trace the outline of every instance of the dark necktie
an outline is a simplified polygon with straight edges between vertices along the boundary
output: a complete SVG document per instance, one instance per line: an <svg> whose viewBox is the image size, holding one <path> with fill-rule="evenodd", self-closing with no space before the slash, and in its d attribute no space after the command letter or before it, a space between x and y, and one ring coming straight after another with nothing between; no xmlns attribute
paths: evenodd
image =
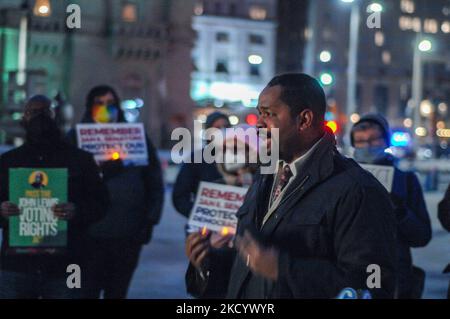
<svg viewBox="0 0 450 319"><path fill-rule="evenodd" d="M286 164L281 170L279 170L277 178L277 183L274 188L272 196L272 200L271 203L273 204L278 198L288 183L293 174L289 166L289 165Z"/></svg>

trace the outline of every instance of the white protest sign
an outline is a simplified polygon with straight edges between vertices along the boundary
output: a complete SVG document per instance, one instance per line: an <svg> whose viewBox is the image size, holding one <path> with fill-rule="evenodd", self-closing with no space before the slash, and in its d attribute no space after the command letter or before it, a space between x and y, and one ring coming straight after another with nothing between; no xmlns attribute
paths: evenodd
<svg viewBox="0 0 450 319"><path fill-rule="evenodd" d="M201 229L205 228L212 231L219 232L223 234L235 234L236 230L237 222L236 214L238 210L242 205L247 192L247 188L211 183L205 182L201 182L197 194L196 200L189 219L188 225L194 229Z"/></svg>
<svg viewBox="0 0 450 319"><path fill-rule="evenodd" d="M77 143L80 148L93 154L95 159L98 163L114 159L122 159L125 165L148 165L148 160L147 145L145 135L144 127L142 123L138 124L118 123L116 124L78 124L76 128L77 130Z"/></svg>
<svg viewBox="0 0 450 319"><path fill-rule="evenodd" d="M393 180L394 176L394 167L392 166L373 165L369 164L360 164L361 167L373 174L376 179L385 187L388 192L392 191Z"/></svg>

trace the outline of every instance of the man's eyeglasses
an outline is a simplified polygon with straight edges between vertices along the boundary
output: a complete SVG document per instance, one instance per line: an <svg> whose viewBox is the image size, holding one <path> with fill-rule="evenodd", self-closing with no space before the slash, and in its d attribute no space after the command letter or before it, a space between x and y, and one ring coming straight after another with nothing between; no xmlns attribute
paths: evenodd
<svg viewBox="0 0 450 319"><path fill-rule="evenodd" d="M384 144L384 138L381 136L377 137L375 137L365 140L354 140L354 142L355 146L359 147L374 146L380 146Z"/></svg>

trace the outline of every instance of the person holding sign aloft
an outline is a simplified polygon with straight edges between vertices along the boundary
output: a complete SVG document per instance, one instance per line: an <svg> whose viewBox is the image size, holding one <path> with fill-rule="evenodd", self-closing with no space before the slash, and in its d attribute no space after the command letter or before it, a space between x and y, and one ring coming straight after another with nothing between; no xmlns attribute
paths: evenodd
<svg viewBox="0 0 450 319"><path fill-rule="evenodd" d="M108 86L96 86L88 93L86 101L86 110L81 124L77 125L77 129L69 132L68 138L71 143L81 142L80 133L84 131L89 133L88 137L95 142L78 145L82 148L93 152L102 173L103 179L107 186L111 199L106 215L102 220L90 227L89 234L91 242L87 252L90 257L89 272L90 284L87 290L90 298L98 298L103 294L104 299L121 299L126 298L130 282L138 263L142 247L150 242L154 226L158 224L161 217L164 197L164 188L160 163L157 155L157 151L146 134L142 124L131 124L126 122L119 97L115 90ZM125 147L138 144L139 148L130 149ZM139 154L139 161L135 158ZM116 144L117 148L111 149ZM88 147L99 147L92 149Z"/></svg>
<svg viewBox="0 0 450 319"><path fill-rule="evenodd" d="M398 224L398 238L397 242L399 269L399 273L396 294L396 298L403 299L417 299L421 298L424 286L425 274L423 270L413 265L410 248L424 247L430 242L432 235L431 225L421 186L414 172L404 172L397 168L395 157L386 151L390 145L390 129L387 121L381 114L368 114L361 117L360 121L355 124L351 132L351 138L355 160L370 171L387 189L390 194L391 200L395 208L395 214ZM382 170L391 168L394 174L381 174Z"/></svg>
<svg viewBox="0 0 450 319"><path fill-rule="evenodd" d="M34 96L26 103L22 125L26 132L25 144L0 156L0 226L3 230L3 238L1 251L0 298L13 299L68 299L85 297L82 287L86 284L84 274L86 263L84 252L86 245L87 230L90 225L103 217L109 200L106 188L102 181L97 167L91 155L64 142L55 122L50 100L44 96ZM69 265L77 265L81 271L80 283L70 289L67 284L67 270Z"/></svg>

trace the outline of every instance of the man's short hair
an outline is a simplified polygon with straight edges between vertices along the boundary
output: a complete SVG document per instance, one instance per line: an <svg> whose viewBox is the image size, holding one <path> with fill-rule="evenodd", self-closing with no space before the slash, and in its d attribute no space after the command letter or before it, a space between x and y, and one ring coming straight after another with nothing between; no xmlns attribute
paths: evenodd
<svg viewBox="0 0 450 319"><path fill-rule="evenodd" d="M305 109L309 109L313 112L316 124L323 123L326 110L327 107L325 93L318 81L309 75L301 73L287 73L275 77L268 83L268 87L281 86L282 90L280 98L290 109L292 117L295 117Z"/></svg>

